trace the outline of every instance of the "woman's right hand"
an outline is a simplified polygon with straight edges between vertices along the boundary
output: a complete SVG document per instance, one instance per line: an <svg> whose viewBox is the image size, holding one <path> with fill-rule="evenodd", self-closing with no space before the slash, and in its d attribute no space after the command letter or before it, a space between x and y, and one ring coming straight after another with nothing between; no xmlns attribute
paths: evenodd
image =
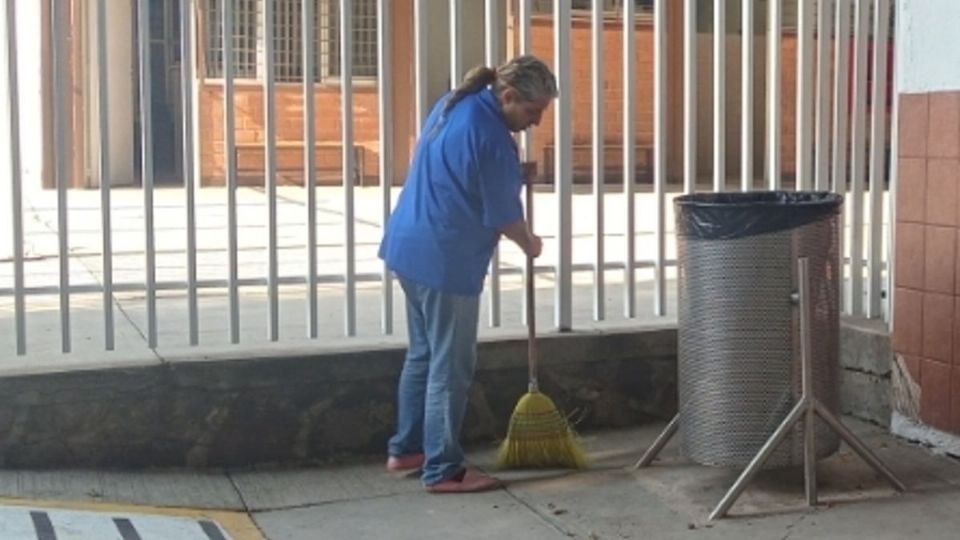
<svg viewBox="0 0 960 540"><path fill-rule="evenodd" d="M528 257L536 258L541 255L543 246L542 238L528 231L528 239L526 244L524 247L524 251Z"/></svg>

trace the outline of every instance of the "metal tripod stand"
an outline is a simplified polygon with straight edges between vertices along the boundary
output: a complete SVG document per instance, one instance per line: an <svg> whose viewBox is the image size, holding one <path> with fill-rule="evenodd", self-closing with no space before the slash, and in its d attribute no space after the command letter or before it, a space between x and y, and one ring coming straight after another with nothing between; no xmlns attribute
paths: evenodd
<svg viewBox="0 0 960 540"><path fill-rule="evenodd" d="M802 394L796 404L746 467L709 516L709 520L714 520L725 516L729 510L777 447L786 437L797 422L803 421L805 495L809 506L817 505L816 466L816 451L814 431L815 418L818 414L863 459L890 482L895 489L902 492L906 490L905 486L866 445L824 406L815 395L813 386L812 363L810 356L810 328L808 259L801 257L798 261L799 294L795 296L800 312L800 339ZM634 470L648 466L678 430L679 413L670 422L636 464Z"/></svg>

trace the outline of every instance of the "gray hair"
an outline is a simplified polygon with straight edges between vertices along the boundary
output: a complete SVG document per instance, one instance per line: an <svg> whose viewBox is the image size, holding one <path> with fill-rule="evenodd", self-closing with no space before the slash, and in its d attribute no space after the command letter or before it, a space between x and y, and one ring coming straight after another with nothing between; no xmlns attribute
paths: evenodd
<svg viewBox="0 0 960 540"><path fill-rule="evenodd" d="M495 94L499 96L507 88L513 88L524 100L535 101L546 98L555 98L558 94L556 78L544 62L532 55L524 55L513 58L496 69L485 66L477 66L470 70L448 99L443 110L444 115L467 95L478 92L491 84Z"/></svg>

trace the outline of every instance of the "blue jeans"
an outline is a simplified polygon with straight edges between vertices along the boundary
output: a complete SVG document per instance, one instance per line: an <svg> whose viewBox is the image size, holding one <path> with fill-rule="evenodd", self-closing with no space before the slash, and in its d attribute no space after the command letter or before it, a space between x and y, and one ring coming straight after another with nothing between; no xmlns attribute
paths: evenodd
<svg viewBox="0 0 960 540"><path fill-rule="evenodd" d="M479 313L479 296L465 296L443 293L400 277L399 281L405 293L409 346L399 383L397 432L389 441L388 452L395 456L423 452L425 456L422 474L423 484L430 486L460 473L464 457L459 438L476 361L476 347Z"/></svg>

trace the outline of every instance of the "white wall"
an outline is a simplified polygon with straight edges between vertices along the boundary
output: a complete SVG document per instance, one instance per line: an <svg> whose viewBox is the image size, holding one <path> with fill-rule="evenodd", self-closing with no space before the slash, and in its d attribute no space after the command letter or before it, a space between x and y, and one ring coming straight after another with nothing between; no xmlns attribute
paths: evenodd
<svg viewBox="0 0 960 540"><path fill-rule="evenodd" d="M960 0L897 0L898 33L897 42L899 92L914 93L960 89Z"/></svg>

